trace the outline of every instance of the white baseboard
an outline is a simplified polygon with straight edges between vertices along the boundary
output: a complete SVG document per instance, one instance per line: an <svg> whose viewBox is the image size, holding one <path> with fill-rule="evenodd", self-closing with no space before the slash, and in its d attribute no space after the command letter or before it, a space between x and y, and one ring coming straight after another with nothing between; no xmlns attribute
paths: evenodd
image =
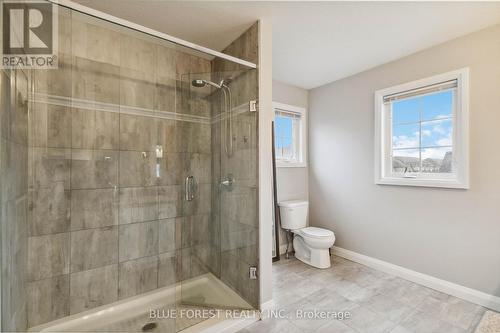
<svg viewBox="0 0 500 333"><path fill-rule="evenodd" d="M433 289L468 301L491 309L496 311L500 311L500 297L492 295L438 278L411 270L394 264L338 247L334 246L331 253L338 256L364 265L405 279Z"/></svg>

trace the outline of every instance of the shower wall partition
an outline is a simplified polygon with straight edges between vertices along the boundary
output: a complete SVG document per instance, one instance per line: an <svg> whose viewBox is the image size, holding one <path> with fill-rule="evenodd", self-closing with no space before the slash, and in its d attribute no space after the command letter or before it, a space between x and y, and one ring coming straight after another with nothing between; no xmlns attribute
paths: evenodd
<svg viewBox="0 0 500 333"><path fill-rule="evenodd" d="M235 107L233 111L232 155L224 154L224 132L221 127L224 122L215 122L212 128L212 132L217 134L213 136L212 147L215 161L221 163L213 168L213 179L234 179L232 190L224 188L218 197L219 205L213 208L213 212L219 215L221 231L221 279L228 285L235 289L254 307L258 307L258 279L248 279L250 267L258 267L258 237L259 233L258 202L258 112L248 112L248 101L258 101L258 78L256 70L247 70L236 73L233 78L231 86L233 90L233 103ZM227 47L224 51L234 56L253 62L258 63L258 47L257 43L258 25L255 24L241 36ZM215 81L227 77L227 73L242 66L217 59L213 60L213 69ZM214 116L220 115L220 103L214 103Z"/></svg>
<svg viewBox="0 0 500 333"><path fill-rule="evenodd" d="M31 71L14 70L1 72L1 210L1 331L22 331L94 309L105 309L108 305L171 288L176 293L163 293L162 306L202 306L240 308L256 308L258 304L258 280L250 279L249 268L258 266L257 167L257 112L250 112L249 102L257 99L257 70L216 58L212 60L161 40L61 7L59 11L59 69ZM257 63L257 24L223 51L234 56ZM191 86L191 80L200 78L217 82L226 78L233 97L232 109L224 111L221 107L222 91L209 87L199 88ZM193 323L166 321L162 325L164 331L177 331ZM223 281L228 295L237 295L240 299L219 297L218 286L209 281ZM121 322L113 327L104 325L106 330L140 331L140 326L125 327ZM232 124L232 136L221 134L229 116ZM230 139L234 148L232 156L226 153L223 146ZM142 313L136 313L138 324L146 320Z"/></svg>

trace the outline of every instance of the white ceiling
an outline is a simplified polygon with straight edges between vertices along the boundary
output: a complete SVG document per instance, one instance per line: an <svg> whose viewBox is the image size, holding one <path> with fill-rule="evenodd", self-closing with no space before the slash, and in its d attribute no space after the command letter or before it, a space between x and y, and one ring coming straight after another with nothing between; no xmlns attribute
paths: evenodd
<svg viewBox="0 0 500 333"><path fill-rule="evenodd" d="M76 2L198 44L220 51L250 26L256 19L272 17L273 23L273 78L282 82L309 89L340 79L457 37L500 22L500 2L312 2L308 1L298 2L231 2L144 0L77 0Z"/></svg>

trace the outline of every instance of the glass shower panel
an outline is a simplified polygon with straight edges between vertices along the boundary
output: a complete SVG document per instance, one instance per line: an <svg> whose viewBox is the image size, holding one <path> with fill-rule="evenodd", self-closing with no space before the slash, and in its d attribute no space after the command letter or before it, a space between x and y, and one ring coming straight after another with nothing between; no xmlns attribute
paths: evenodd
<svg viewBox="0 0 500 333"><path fill-rule="evenodd" d="M176 332L205 319L150 318L150 311L203 306L244 309L258 308L258 280L250 278L251 267L258 267L257 170L257 112L250 111L250 101L257 99L257 70L233 70L237 67L120 26L59 6L58 15L58 68L32 71L1 71L0 86L1 237L1 329L22 331L46 328L52 331L76 331L137 332L153 320L158 332Z"/></svg>
<svg viewBox="0 0 500 333"><path fill-rule="evenodd" d="M0 331L25 331L27 317L25 305L26 299L26 281L27 243L28 239L26 213L28 205L28 189L27 184L28 156L27 152L29 93L29 71L17 70L0 70L0 138L1 142L0 151L0 188L1 210L0 229L1 243L0 256L0 285L1 305Z"/></svg>
<svg viewBox="0 0 500 333"><path fill-rule="evenodd" d="M38 70L33 73L33 100L29 123L29 157L28 264L28 328L71 315L103 308L149 292L158 291L160 299L155 305L158 309L169 310L175 307L176 259L175 221L180 195L179 167L173 167L171 155L175 150L175 116L175 102L167 109L166 104L175 100L175 67L160 66L157 62L169 60L175 64L175 54L169 45L139 33L60 7L59 12L59 68L55 70ZM138 331L149 321L149 306L134 310L132 317L117 321L113 318L103 327L85 327L77 330ZM175 319L163 319L156 324L163 332L175 332ZM54 312L43 311L48 303Z"/></svg>
<svg viewBox="0 0 500 333"><path fill-rule="evenodd" d="M208 238L209 225L211 212L211 167L212 159L210 142L211 138L210 117L211 110L210 97L210 90L202 86L200 90L191 92L191 72L203 73L210 71L210 63L195 62L195 68L184 67L187 73L180 76L179 87L179 98L176 111L179 122L179 129L177 139L183 162L183 166L181 174L182 186L181 216L179 224L181 242L179 252L179 279L181 283L179 298L182 307L204 305L204 298L197 294L187 294L182 286L185 282L191 286L202 286L198 283L193 283L197 277L208 272L208 266L211 265ZM202 80L209 80L210 73L196 75ZM188 57L183 63L193 63L193 58ZM186 326L192 326L196 321L186 321ZM192 98L190 94L196 94L197 98Z"/></svg>
<svg viewBox="0 0 500 333"><path fill-rule="evenodd" d="M72 110L71 105L73 85L72 74L73 60L72 55L72 32L71 11L64 8L58 8L58 68L33 70L30 73L30 107L28 123L28 185L29 203L27 213L28 230L27 281L26 307L27 311L27 327L31 328L69 315L71 310L69 303L71 291L70 287L71 273L76 273L71 256L72 251L70 239L72 232L71 198L72 190L71 170L72 166ZM53 309L47 312L47 307Z"/></svg>
<svg viewBox="0 0 500 333"><path fill-rule="evenodd" d="M208 306L218 308L252 309L257 307L258 285L255 280L250 280L250 267L257 267L257 241L258 237L257 198L257 112L250 112L250 101L256 98L246 91L253 89L252 70L192 73L182 76L181 102L183 108L177 111L190 118L182 122L183 130L177 139L185 144L185 161L183 197L183 208L181 271L185 276L181 284L181 303L196 306Z"/></svg>
<svg viewBox="0 0 500 333"><path fill-rule="evenodd" d="M119 88L120 102L119 119L119 164L118 168L119 180L119 277L124 282L119 284L119 297L127 298L156 290L165 296L158 308L164 311L169 311L175 309L176 255L176 242L175 233L180 193L180 180L178 175L180 171L179 158L174 144L176 125L174 114L175 108L175 84L175 70L159 64L168 60L174 64L175 53L160 41L141 34L122 30L121 42ZM154 321L160 331L176 332L176 321L171 319L162 319Z"/></svg>
<svg viewBox="0 0 500 333"><path fill-rule="evenodd" d="M223 72L216 72L214 76L219 78L233 76L229 86L233 93L231 113L224 118L232 117L232 130L226 130L227 135L222 131L220 146L221 151L220 158L220 196L219 200L221 237L221 280L235 291L254 308L259 308L259 286L256 271L254 277L252 271L258 268L258 237L259 231L258 220L258 117L257 106L252 104L258 99L257 70L252 69L243 71ZM233 141L226 150L226 144L229 140ZM232 182L231 186L224 185L226 181ZM220 125L226 126L223 120Z"/></svg>

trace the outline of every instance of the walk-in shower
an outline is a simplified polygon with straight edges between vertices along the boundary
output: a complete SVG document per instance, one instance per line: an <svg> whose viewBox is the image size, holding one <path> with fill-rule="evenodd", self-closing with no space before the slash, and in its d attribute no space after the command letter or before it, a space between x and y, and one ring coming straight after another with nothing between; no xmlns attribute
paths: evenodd
<svg viewBox="0 0 500 333"><path fill-rule="evenodd" d="M191 43L168 42L159 34L126 28L123 20L111 23L59 5L57 29L59 65L57 69L31 70L23 69L1 70L0 87L1 274L1 332L48 331L138 332L143 331L178 332L207 318L198 316L194 318L155 316L155 310L210 309L256 309L259 303L259 283L250 274L258 265L258 113L251 110L248 105L258 97L257 62L257 23L226 48L220 57L218 51L205 54L202 47L185 48Z"/></svg>

